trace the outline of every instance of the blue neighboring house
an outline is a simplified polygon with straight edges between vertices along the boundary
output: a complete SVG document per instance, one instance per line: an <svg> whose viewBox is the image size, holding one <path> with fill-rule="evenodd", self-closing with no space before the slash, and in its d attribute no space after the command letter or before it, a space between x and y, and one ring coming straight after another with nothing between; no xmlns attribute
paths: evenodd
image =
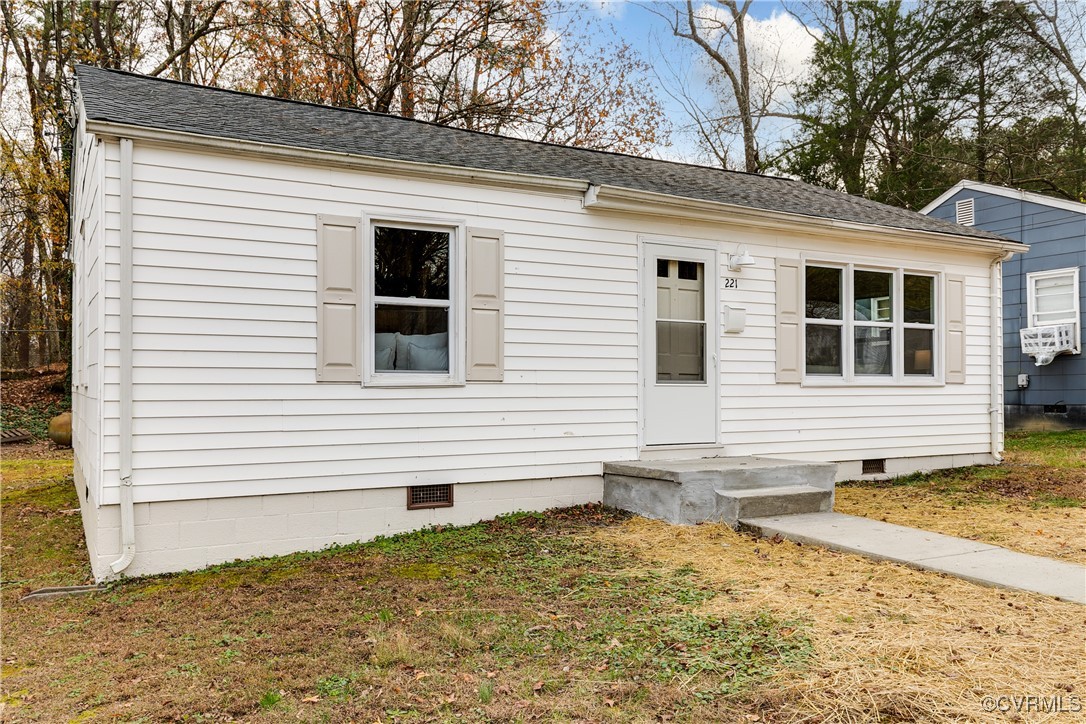
<svg viewBox="0 0 1086 724"><path fill-rule="evenodd" d="M1029 253L1017 255L1003 265L1003 303L1005 410L1007 427L1020 427L1036 421L1057 419L1075 427L1086 428L1086 354L1082 354L1082 333L1086 318L1086 204L985 183L962 180L922 209L921 213L989 231L1030 245Z"/></svg>

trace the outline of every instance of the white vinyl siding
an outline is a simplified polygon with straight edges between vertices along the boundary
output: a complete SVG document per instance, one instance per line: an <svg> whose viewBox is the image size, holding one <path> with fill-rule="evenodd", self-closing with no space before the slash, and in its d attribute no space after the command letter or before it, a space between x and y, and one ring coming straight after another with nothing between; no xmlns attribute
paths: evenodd
<svg viewBox="0 0 1086 724"><path fill-rule="evenodd" d="M746 245L757 263L739 273L728 271L724 253L718 276L739 277L737 289L720 289L720 303L747 309L747 328L742 334L713 334L720 356L721 440L728 455L769 454L820 460L986 453L989 449L988 386L988 259L982 254L839 242L715 223L584 210L579 196L400 178L327 167L172 149L136 142L134 170L133 466L136 501L598 475L605 460L635 459L640 453L638 235ZM383 218L423 217L465 220L468 227L503 230L504 238L504 379L501 384L393 388L317 384L317 215ZM816 389L777 383L775 259L799 259L813 248L828 255L875 258L888 267L935 264L965 279L965 359L971 382L951 388ZM116 143L106 147L106 353L104 427L106 503L117 501L118 399Z"/></svg>
<svg viewBox="0 0 1086 724"><path fill-rule="evenodd" d="M105 231L104 191L105 165L104 147L80 122L73 132L73 205L71 209L73 280L72 319L72 386L73 442L82 479L87 481L92 499L98 499L102 465L102 369L104 338L104 275L103 242Z"/></svg>

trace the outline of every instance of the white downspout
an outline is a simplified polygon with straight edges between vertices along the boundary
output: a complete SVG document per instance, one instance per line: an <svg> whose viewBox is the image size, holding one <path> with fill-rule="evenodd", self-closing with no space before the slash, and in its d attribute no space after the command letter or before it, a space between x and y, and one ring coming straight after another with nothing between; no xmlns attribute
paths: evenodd
<svg viewBox="0 0 1086 724"><path fill-rule="evenodd" d="M990 359L990 451L995 463L1002 463L1002 424L1003 420L1002 397L1003 378L1002 281L1002 264L1013 256L1013 252L1008 252L994 259L990 265L990 338L991 342Z"/></svg>
<svg viewBox="0 0 1086 724"><path fill-rule="evenodd" d="M132 313L133 239L133 144L130 138L120 138L120 333L119 354L120 358L119 377L119 462L120 484L119 499L121 556L109 565L114 574L124 571L132 562L135 556L134 512L132 478L132 385L133 327Z"/></svg>

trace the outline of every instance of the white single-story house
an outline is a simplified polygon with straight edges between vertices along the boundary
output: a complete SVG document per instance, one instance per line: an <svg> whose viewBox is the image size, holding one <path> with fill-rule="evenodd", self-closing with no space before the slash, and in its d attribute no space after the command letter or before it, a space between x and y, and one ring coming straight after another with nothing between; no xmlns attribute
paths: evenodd
<svg viewBox="0 0 1086 724"><path fill-rule="evenodd" d="M998 461L1001 449L1000 266L1023 245L986 232L790 180L512 139L377 114L295 102L79 66L72 176L74 470L95 578L193 569L239 558L307 550L438 524L462 524L517 510L538 510L602 499L604 463L649 459L763 456L837 464L837 479Z"/></svg>

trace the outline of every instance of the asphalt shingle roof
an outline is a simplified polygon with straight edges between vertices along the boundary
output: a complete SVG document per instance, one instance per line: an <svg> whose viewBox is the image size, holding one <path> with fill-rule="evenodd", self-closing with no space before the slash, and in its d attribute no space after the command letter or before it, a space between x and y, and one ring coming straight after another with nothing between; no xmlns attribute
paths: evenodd
<svg viewBox="0 0 1086 724"><path fill-rule="evenodd" d="M231 139L397 160L579 180L599 184L760 209L904 229L1002 241L1001 236L913 212L788 179L523 140L453 128L384 114L325 106L196 85L80 65L76 73L87 119Z"/></svg>

